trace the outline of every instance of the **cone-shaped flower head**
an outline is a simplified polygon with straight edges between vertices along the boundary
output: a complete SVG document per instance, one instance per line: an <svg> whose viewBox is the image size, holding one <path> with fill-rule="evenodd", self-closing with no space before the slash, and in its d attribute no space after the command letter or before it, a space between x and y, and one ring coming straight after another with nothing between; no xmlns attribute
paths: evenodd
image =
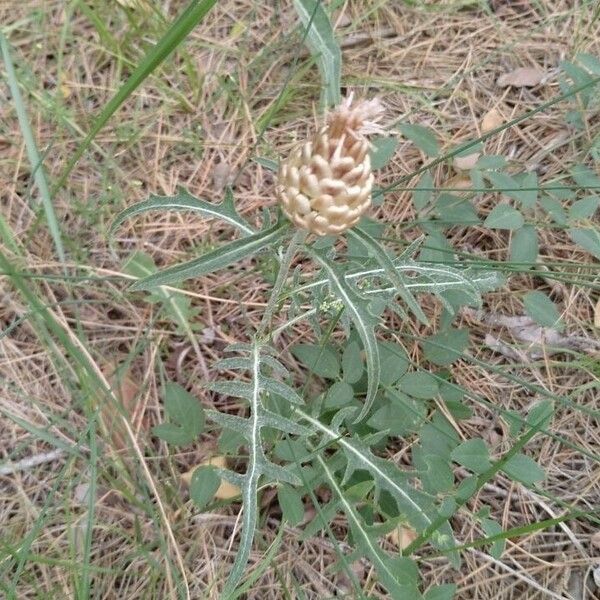
<svg viewBox="0 0 600 600"><path fill-rule="evenodd" d="M277 194L284 213L293 223L318 235L339 234L357 223L370 204L373 181L369 152L370 145L366 135L382 130L377 123L383 111L383 107L377 99L352 103L352 94L328 116L327 123L314 137L312 141L305 142L281 163L278 175Z"/></svg>

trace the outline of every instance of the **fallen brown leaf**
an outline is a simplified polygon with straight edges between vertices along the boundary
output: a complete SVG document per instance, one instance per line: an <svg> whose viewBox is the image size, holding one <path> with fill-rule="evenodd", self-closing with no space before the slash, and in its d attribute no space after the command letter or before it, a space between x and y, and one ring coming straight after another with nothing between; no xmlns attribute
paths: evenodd
<svg viewBox="0 0 600 600"><path fill-rule="evenodd" d="M403 550L409 546L417 537L417 534L415 530L403 526L399 526L386 535L391 543L392 543L400 549L398 550Z"/></svg>
<svg viewBox="0 0 600 600"><path fill-rule="evenodd" d="M117 365L105 365L102 370L110 385L124 412L128 417L131 423L135 423L139 416L137 413L138 404L139 386L128 373L120 374ZM128 447L127 436L122 420L123 416L112 403L102 400L102 405L101 414L108 432L114 448L118 451L125 451Z"/></svg>
<svg viewBox="0 0 600 600"><path fill-rule="evenodd" d="M454 190L450 193L457 195L464 195L464 192L461 192L462 189L466 191L472 188L472 182L470 178L466 174L460 173L451 178L445 182L441 187L450 190Z"/></svg>
<svg viewBox="0 0 600 600"><path fill-rule="evenodd" d="M500 126L504 121L504 119L500 112L495 108L493 108L485 114L482 120L481 125L481 129L484 134Z"/></svg>
<svg viewBox="0 0 600 600"><path fill-rule="evenodd" d="M481 154L480 152L476 152L463 156L455 156L453 159L453 165L456 169L461 170L469 170L473 168L476 164Z"/></svg>
<svg viewBox="0 0 600 600"><path fill-rule="evenodd" d="M497 85L501 87L513 86L516 87L532 87L538 85L543 79L546 74L542 71L533 67L521 67L500 76L497 81Z"/></svg>

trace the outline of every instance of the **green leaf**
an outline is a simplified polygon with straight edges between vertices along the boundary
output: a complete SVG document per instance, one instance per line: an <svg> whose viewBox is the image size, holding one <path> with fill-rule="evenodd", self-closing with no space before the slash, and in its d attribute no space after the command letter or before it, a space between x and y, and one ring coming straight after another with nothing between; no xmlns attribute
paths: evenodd
<svg viewBox="0 0 600 600"><path fill-rule="evenodd" d="M340 366L338 355L332 346L328 345L322 346L314 344L297 344L291 348L292 354L301 362L305 365L310 372L320 377L328 379L335 379L339 376Z"/></svg>
<svg viewBox="0 0 600 600"><path fill-rule="evenodd" d="M481 524L486 535L491 537L502 533L503 531L501 525L493 519L485 518L481 518ZM500 559L505 547L505 540L497 540L490 545L489 554L496 559Z"/></svg>
<svg viewBox="0 0 600 600"><path fill-rule="evenodd" d="M432 399L439 393L439 385L436 379L431 374L424 372L412 372L403 376L399 382L401 391L415 398L426 399Z"/></svg>
<svg viewBox="0 0 600 600"><path fill-rule="evenodd" d="M258 164L271 171L277 173L279 166L278 162L272 159L266 157L262 157L254 157L252 160Z"/></svg>
<svg viewBox="0 0 600 600"><path fill-rule="evenodd" d="M420 253L420 260L425 262L440 263L446 263L454 260L454 250L442 232L438 231L432 231L427 235Z"/></svg>
<svg viewBox="0 0 600 600"><path fill-rule="evenodd" d="M554 415L554 407L552 401L548 400L543 400L533 405L528 411L527 420L530 425L537 425L542 428L548 428Z"/></svg>
<svg viewBox="0 0 600 600"><path fill-rule="evenodd" d="M399 599L418 598L417 582L418 572L414 563L410 559L402 557L392 560L380 547L377 539L365 524L359 513L352 505L344 492L340 487L335 477L321 456L317 454L317 458L328 483L335 495L340 507L345 513L353 539L359 551L372 562L383 585L388 590L390 597Z"/></svg>
<svg viewBox="0 0 600 600"><path fill-rule="evenodd" d="M278 501L283 513L283 518L288 521L294 527L303 521L305 512L301 496L296 489L286 484L282 484L278 491Z"/></svg>
<svg viewBox="0 0 600 600"><path fill-rule="evenodd" d="M475 224L481 222L471 202L463 198L447 193L441 193L436 203L436 211L442 222L447 223Z"/></svg>
<svg viewBox="0 0 600 600"><path fill-rule="evenodd" d="M596 57L591 54L587 53L578 53L575 58L591 73L595 75L600 75L600 60Z"/></svg>
<svg viewBox="0 0 600 600"><path fill-rule="evenodd" d="M456 592L457 585L452 583L450 584L444 584L435 586L430 588L424 595L423 600L452 600Z"/></svg>
<svg viewBox="0 0 600 600"><path fill-rule="evenodd" d="M415 187L412 194L412 201L415 208L418 212L422 211L427 205L432 197L433 193L434 183L433 178L430 172L426 171L420 178L418 183Z"/></svg>
<svg viewBox="0 0 600 600"><path fill-rule="evenodd" d="M460 329L450 328L431 336L422 342L423 350L426 358L433 363L440 366L447 366L459 359L461 355L468 345L469 341L469 333L468 329Z"/></svg>
<svg viewBox="0 0 600 600"><path fill-rule="evenodd" d="M148 302L161 302L163 307L162 313L177 325L177 333L186 334L191 341L195 336L191 322L197 311L191 307L191 298L185 295L160 286L149 290ZM135 252L129 258L123 267L124 272L140 279L147 277L157 271L155 264L151 256L142 252Z"/></svg>
<svg viewBox="0 0 600 600"><path fill-rule="evenodd" d="M452 600L456 591L456 583L444 583L441 585L436 585L428 589L424 596L423 595L423 600Z"/></svg>
<svg viewBox="0 0 600 600"><path fill-rule="evenodd" d="M255 234L237 240L195 259L163 270L133 284L130 289L135 290L143 290L162 285L167 285L214 272L237 262L281 241L288 231L289 223L283 223Z"/></svg>
<svg viewBox="0 0 600 600"><path fill-rule="evenodd" d="M519 176L520 188L526 188L514 193L515 194L514 198L521 202L522 206L527 209L533 209L536 203L539 190L538 178L537 173L533 172L528 172Z"/></svg>
<svg viewBox="0 0 600 600"><path fill-rule="evenodd" d="M419 320L424 324L428 325L428 320L418 302L410 291L404 284L397 270L398 265L394 263L379 243L365 231L361 227L356 227L348 231L348 235L362 242L368 249L370 255L372 255L382 268L395 288L397 293Z"/></svg>
<svg viewBox="0 0 600 600"><path fill-rule="evenodd" d="M416 447L413 451L413 458L420 475L425 491L434 494L446 492L450 490L454 484L454 477L447 458L433 454L426 454L422 448Z"/></svg>
<svg viewBox="0 0 600 600"><path fill-rule="evenodd" d="M573 228L568 230L569 235L573 241L585 250L593 255L600 260L600 233L598 230L589 228Z"/></svg>
<svg viewBox="0 0 600 600"><path fill-rule="evenodd" d="M565 211L560 200L545 194L540 200L540 204L544 209L557 224L563 226L567 225L568 220L566 211Z"/></svg>
<svg viewBox="0 0 600 600"><path fill-rule="evenodd" d="M426 417L426 409L424 404L413 399L406 395L394 390L390 390L385 393L385 403L373 415L368 421L368 425L374 428L378 431L389 431L390 435L403 436L410 432L416 432Z"/></svg>
<svg viewBox="0 0 600 600"><path fill-rule="evenodd" d="M197 212L207 217L220 219L238 228L246 235L255 233L254 229L242 218L238 214L235 209L231 193L226 194L226 199L220 204L213 204L192 195L180 186L174 196L161 196L151 195L148 200L134 204L121 212L116 216L109 231L113 233L125 220L150 211L174 211L179 212L184 211Z"/></svg>
<svg viewBox="0 0 600 600"><path fill-rule="evenodd" d="M355 340L346 345L342 357L342 362L343 376L345 381L350 384L357 383L362 377L364 370L364 366L359 345Z"/></svg>
<svg viewBox="0 0 600 600"><path fill-rule="evenodd" d="M504 465L502 469L508 476L527 485L531 485L546 478L543 470L534 460L527 456L522 454L516 454L509 459Z"/></svg>
<svg viewBox="0 0 600 600"><path fill-rule="evenodd" d="M261 384L265 380L261 375L262 346L255 337L251 345L235 345L228 349L249 353L250 362L249 366L251 393L248 399L250 404L250 415L248 419L213 411L207 411L207 415L210 419L223 427L227 427L243 435L247 442L248 456L246 471L243 475L223 470L220 476L241 488L243 508L240 527L241 533L234 563L224 588L221 593L221 597L226 598L231 595L244 573L251 550L259 514L258 501L258 487L261 476L272 482L286 482L295 485L301 484L299 478L292 468L280 466L268 460L264 452L264 441L261 432L264 427L275 428L288 433L297 433L301 435L307 433L307 429L292 421L268 410L263 404L264 390Z"/></svg>
<svg viewBox="0 0 600 600"><path fill-rule="evenodd" d="M347 382L341 381L333 384L326 394L324 402L325 409L340 408L351 405L354 399L354 390Z"/></svg>
<svg viewBox="0 0 600 600"><path fill-rule="evenodd" d="M165 386L164 399L165 410L169 418L174 423L166 423L158 425L153 428L153 433L168 443L181 445L193 442L204 429L205 421L204 411L199 401L178 384L169 381Z"/></svg>
<svg viewBox="0 0 600 600"><path fill-rule="evenodd" d="M520 212L514 208L506 204L500 204L495 206L484 221L484 226L489 228L498 229L510 229L508 230L518 229L524 225L524 219Z"/></svg>
<svg viewBox="0 0 600 600"><path fill-rule="evenodd" d="M305 28L307 28L306 42L319 68L323 82L322 93L322 101L325 105L334 106L338 105L341 100L340 90L341 84L341 52L328 16L319 0L294 0L294 6Z"/></svg>
<svg viewBox="0 0 600 600"><path fill-rule="evenodd" d="M403 347L396 343L390 342L379 342L379 347L381 366L381 375L380 380L382 386L389 386L396 382L401 376L405 374L409 366L409 359Z"/></svg>
<svg viewBox="0 0 600 600"><path fill-rule="evenodd" d="M600 198L597 196L589 196L573 203L569 210L569 221L578 220L583 220L592 218L594 216L600 205Z"/></svg>
<svg viewBox="0 0 600 600"><path fill-rule="evenodd" d="M211 501L221 484L221 480L215 468L211 466L201 466L194 470L190 483L190 496L196 507L202 509Z"/></svg>
<svg viewBox="0 0 600 600"><path fill-rule="evenodd" d="M374 455L368 447L359 439L345 436L336 429L326 425L317 419L299 409L294 410L316 430L323 433L326 443L335 442L340 445L347 460L346 479L356 471L367 471L375 482L378 489L388 491L396 502L399 510L406 515L409 521L416 529L420 530L431 524L431 520L424 508L426 499L423 494L412 488L406 474L397 467L393 462Z"/></svg>
<svg viewBox="0 0 600 600"><path fill-rule="evenodd" d="M174 445L186 445L192 443L195 438L191 437L182 427L169 423L162 423L152 427L152 433L167 443Z"/></svg>
<svg viewBox="0 0 600 600"><path fill-rule="evenodd" d="M414 143L420 149L426 154L433 157L438 156L440 151L438 142L436 136L430 128L416 124L400 123L398 127L403 135Z"/></svg>
<svg viewBox="0 0 600 600"><path fill-rule="evenodd" d="M380 358L374 328L377 319L369 313L367 302L359 295L357 291L348 284L343 273L339 272L324 254L309 248L311 254L324 268L327 273L330 286L332 290L343 303L356 330L362 342L366 357L367 375L368 380L366 397L362 409L354 422L358 422L364 418L372 405L379 385L380 375Z"/></svg>
<svg viewBox="0 0 600 600"><path fill-rule="evenodd" d="M62 172L52 191L52 196L63 186L74 166L91 144L98 133L120 107L146 79L175 49L180 46L188 35L212 8L217 0L192 0L181 14L172 24L163 36L147 53L125 82L118 89L113 97L105 105L100 114L95 120L90 131L71 156L70 160Z"/></svg>
<svg viewBox="0 0 600 600"><path fill-rule="evenodd" d="M560 320L560 315L555 305L543 292L536 291L526 293L523 300L525 311L535 322L543 326L560 330L564 327Z"/></svg>
<svg viewBox="0 0 600 600"><path fill-rule="evenodd" d="M524 264L535 264L538 254L539 249L537 231L535 227L531 225L525 225L514 232L511 239L510 250L510 260L517 263Z"/></svg>
<svg viewBox="0 0 600 600"><path fill-rule="evenodd" d="M372 146L370 151L371 165L372 170L377 170L383 168L391 159L394 154L398 144L397 138L389 136L383 137L384 136L373 137L371 142Z"/></svg>
<svg viewBox="0 0 600 600"><path fill-rule="evenodd" d="M451 452L451 459L466 468L479 474L484 472L491 467L488 448L483 440L477 438L463 442Z"/></svg>

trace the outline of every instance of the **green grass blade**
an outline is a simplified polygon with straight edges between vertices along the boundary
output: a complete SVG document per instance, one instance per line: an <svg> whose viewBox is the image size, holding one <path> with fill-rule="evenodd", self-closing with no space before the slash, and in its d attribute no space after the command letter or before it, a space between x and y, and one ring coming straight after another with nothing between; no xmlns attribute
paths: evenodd
<svg viewBox="0 0 600 600"><path fill-rule="evenodd" d="M244 237L190 261L171 267L138 281L131 286L130 290L146 290L158 286L179 283L183 280L208 274L231 265L266 248L282 239L289 229L289 223L285 222L250 236Z"/></svg>
<svg viewBox="0 0 600 600"><path fill-rule="evenodd" d="M52 197L63 186L73 168L92 142L95 137L111 117L144 81L180 44L216 3L216 0L192 0L185 11L179 16L160 40L146 55L127 80L107 104L95 121L90 131L75 151L52 190Z"/></svg>
<svg viewBox="0 0 600 600"><path fill-rule="evenodd" d="M316 59L323 80L322 97L322 104L334 106L340 103L341 99L340 89L341 85L341 53L340 48L335 38L333 29L328 16L322 6L322 0L294 0L294 6L304 26L308 29L306 38L306 42L312 54Z"/></svg>
<svg viewBox="0 0 600 600"><path fill-rule="evenodd" d="M39 191L49 229L55 246L56 252L61 263L65 263L65 255L60 230L52 202L51 195L42 162L28 118L11 57L8 42L5 36L0 31L0 47L7 74L8 84L12 95L19 124L25 143L28 159L31 164L35 183Z"/></svg>

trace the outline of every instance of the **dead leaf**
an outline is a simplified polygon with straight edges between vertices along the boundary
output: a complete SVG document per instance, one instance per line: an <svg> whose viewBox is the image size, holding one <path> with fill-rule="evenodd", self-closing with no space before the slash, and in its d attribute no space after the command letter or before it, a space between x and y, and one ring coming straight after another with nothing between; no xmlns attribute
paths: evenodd
<svg viewBox="0 0 600 600"><path fill-rule="evenodd" d="M471 179L466 174L461 173L454 176L445 182L441 187L452 191L448 193L451 193L460 196L464 195L465 191L466 191L472 188L472 183Z"/></svg>
<svg viewBox="0 0 600 600"><path fill-rule="evenodd" d="M594 326L598 328L600 328L600 298L599 298L596 305L595 309L594 322Z"/></svg>
<svg viewBox="0 0 600 600"><path fill-rule="evenodd" d="M232 172L231 168L229 164L225 162L220 162L214 166L212 174L213 186L216 191L222 191L226 185L232 183Z"/></svg>
<svg viewBox="0 0 600 600"><path fill-rule="evenodd" d="M109 383L114 394L119 401L123 411L132 424L136 423L140 417L139 410L140 406L138 402L139 387L128 372L122 374L116 364L103 366L102 370ZM107 430L109 434L114 448L118 451L125 451L128 447L128 438L122 421L123 415L112 403L103 399L101 413Z"/></svg>
<svg viewBox="0 0 600 600"><path fill-rule="evenodd" d="M461 170L469 170L473 168L476 164L481 154L480 152L476 152L463 156L455 156L453 159L453 165L456 169Z"/></svg>
<svg viewBox="0 0 600 600"><path fill-rule="evenodd" d="M215 455L202 462L185 473L181 475L182 481L188 486L190 485L191 479L194 472L199 466L214 466L218 468L227 468L227 461L225 457L221 455ZM221 500L225 500L233 498L239 495L241 491L239 487L221 478L221 483L215 494L215 498Z"/></svg>
<svg viewBox="0 0 600 600"><path fill-rule="evenodd" d="M564 335L553 329L540 326L527 316L511 316L491 313L483 317L483 321L493 326L504 327L509 330L515 340L524 343L524 347L514 347L503 342L497 337L486 333L485 344L512 359L524 361L529 360L536 360L569 349L594 354L600 353L600 342L590 337L578 336L568 334Z"/></svg>
<svg viewBox="0 0 600 600"><path fill-rule="evenodd" d="M399 526L387 534L389 541L396 546L399 550L403 550L409 546L417 537L416 531L410 528L403 526Z"/></svg>
<svg viewBox="0 0 600 600"><path fill-rule="evenodd" d="M532 87L538 85L543 79L546 74L542 71L533 67L521 67L500 76L497 81L497 85L501 87L513 86L516 87Z"/></svg>
<svg viewBox="0 0 600 600"><path fill-rule="evenodd" d="M484 134L498 127L504 123L504 119L500 112L495 108L493 108L485 114L482 120L481 125L481 129Z"/></svg>

